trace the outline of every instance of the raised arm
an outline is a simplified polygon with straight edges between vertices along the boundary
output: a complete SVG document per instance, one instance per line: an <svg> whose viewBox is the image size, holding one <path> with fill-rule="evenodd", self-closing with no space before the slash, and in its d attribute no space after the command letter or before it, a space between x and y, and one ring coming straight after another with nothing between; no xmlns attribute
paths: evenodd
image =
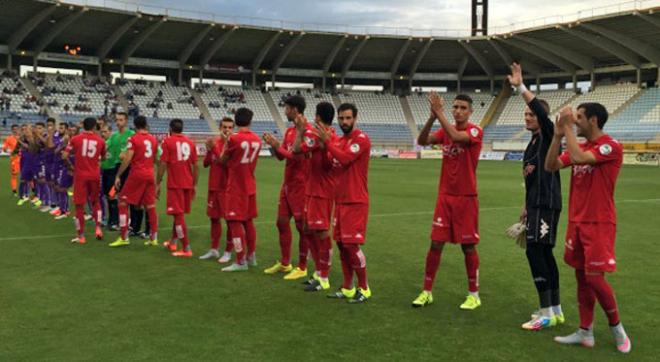
<svg viewBox="0 0 660 362"><path fill-rule="evenodd" d="M429 96L429 102L430 102L432 111L438 119L447 136L454 142L459 143L468 143L470 140L469 134L465 131L458 130L450 124L444 113L444 100L435 92L431 92Z"/></svg>
<svg viewBox="0 0 660 362"><path fill-rule="evenodd" d="M547 134L552 134L554 128L548 114L539 101L534 93L528 90L524 83L522 73L522 69L520 63L515 62L510 66L512 74L507 76L509 83L518 90L518 91L532 111L537 117L541 129Z"/></svg>
<svg viewBox="0 0 660 362"><path fill-rule="evenodd" d="M556 124L554 128L554 132L552 140L548 150L544 164L546 171L551 172L557 171L567 166L561 160L558 155L560 151L561 141L564 136L563 120L558 116L556 122Z"/></svg>

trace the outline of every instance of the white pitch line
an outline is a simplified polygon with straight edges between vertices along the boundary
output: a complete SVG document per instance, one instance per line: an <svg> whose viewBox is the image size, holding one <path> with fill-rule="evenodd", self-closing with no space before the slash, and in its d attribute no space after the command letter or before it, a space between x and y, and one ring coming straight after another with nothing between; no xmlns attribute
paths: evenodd
<svg viewBox="0 0 660 362"><path fill-rule="evenodd" d="M16 237L4 237L0 238L0 241L6 241L30 239L42 239L61 238L72 237L73 233L68 234L39 235ZM433 211L420 211L418 212L386 213L369 215L369 218L398 217L403 216L430 215L434 213ZM660 199L629 199L625 200L620 200L615 203L637 203L660 202ZM508 206L504 207L488 207L480 208L480 211L492 211L512 209L520 209L522 206ZM204 225L199 225L187 226L187 229L194 229L209 228L209 223ZM275 221L255 221L255 225L271 224ZM169 227L159 228L159 231L167 231L172 229Z"/></svg>

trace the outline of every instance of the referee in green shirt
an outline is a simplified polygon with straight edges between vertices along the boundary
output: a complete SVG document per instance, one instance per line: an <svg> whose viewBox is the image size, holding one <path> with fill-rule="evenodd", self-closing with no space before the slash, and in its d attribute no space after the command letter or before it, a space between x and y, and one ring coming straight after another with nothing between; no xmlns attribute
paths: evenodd
<svg viewBox="0 0 660 362"><path fill-rule="evenodd" d="M103 192L106 196L108 201L108 227L114 230L118 230L118 206L117 195L119 191L117 189L113 198L109 194L113 187L117 172L121 163L120 155L126 148L128 139L136 133L127 127L128 119L127 114L119 111L116 115L116 123L117 129L106 141L106 160L102 162L101 166L102 172L102 180ZM123 176L127 176L130 172L125 172ZM121 182L124 183L125 179Z"/></svg>

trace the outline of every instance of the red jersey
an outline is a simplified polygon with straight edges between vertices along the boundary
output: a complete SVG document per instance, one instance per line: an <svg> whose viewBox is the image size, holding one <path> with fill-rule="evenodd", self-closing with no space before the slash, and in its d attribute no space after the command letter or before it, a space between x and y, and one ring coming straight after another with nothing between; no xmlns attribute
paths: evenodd
<svg viewBox="0 0 660 362"><path fill-rule="evenodd" d="M130 177L148 180L154 180L154 163L157 152L158 143L156 138L147 132L137 132L127 140L127 149L134 152L130 167Z"/></svg>
<svg viewBox="0 0 660 362"><path fill-rule="evenodd" d="M308 124L303 137L301 148L301 152L311 154L310 165L310 170L308 174L306 185L305 196L312 196L327 199L333 199L335 195L336 182L339 165L334 165L332 156L329 152L326 147L322 147L317 135L315 133L312 126ZM328 143L332 143L337 144L339 140L335 133L334 127L329 129L332 135Z"/></svg>
<svg viewBox="0 0 660 362"><path fill-rule="evenodd" d="M297 132L296 127L291 127L286 130L283 141L279 148L275 150L276 157L280 160L286 159L284 179L283 184L289 188L304 188L306 181L309 174L310 160L305 154L293 154L293 145L295 141Z"/></svg>
<svg viewBox="0 0 660 362"><path fill-rule="evenodd" d="M567 150L560 155L560 159L564 166L572 165L571 186L569 196L569 222L600 222L616 224L616 211L613 196L616 182L623 160L623 146L608 135L604 135L593 142L587 142L580 145L581 150L593 153L596 158L596 165L573 165Z"/></svg>
<svg viewBox="0 0 660 362"><path fill-rule="evenodd" d="M161 145L162 153L159 161L167 163L167 188L174 189L194 189L192 169L192 165L197 162L197 152L194 142L187 137L181 134L173 134L164 139Z"/></svg>
<svg viewBox="0 0 660 362"><path fill-rule="evenodd" d="M356 203L366 204L369 200L368 191L368 167L370 156L371 143L366 133L358 129L354 129L350 134L340 137L336 143L329 142L325 145L334 158L333 162L340 167L337 180L337 187L335 195L337 203L343 204Z"/></svg>
<svg viewBox="0 0 660 362"><path fill-rule="evenodd" d="M229 158L227 162L228 175L226 192L243 196L256 195L256 182L254 174L258 159L258 156L262 145L261 140L256 134L246 129L241 129L230 137L225 153Z"/></svg>
<svg viewBox="0 0 660 362"><path fill-rule="evenodd" d="M209 167L208 190L213 191L221 191L225 190L227 182L227 170L226 166L218 162L220 156L224 147L224 141L219 137L214 144L213 148L207 151L207 153L204 159L204 167Z"/></svg>
<svg viewBox="0 0 660 362"><path fill-rule="evenodd" d="M73 137L66 148L66 151L73 155L75 159L74 172L74 178L81 180L99 180L101 176L100 165L100 159L105 156L106 150L105 142L100 136L93 132L89 131L85 131Z"/></svg>
<svg viewBox="0 0 660 362"><path fill-rule="evenodd" d="M444 194L458 196L477 196L477 192L476 171L482 146L483 133L482 129L478 126L468 122L466 129L460 131L466 131L469 137L469 142L465 143L456 143L446 134L445 130L441 128L433 134L436 140L436 144L442 145L443 156L441 174L439 185L439 194Z"/></svg>

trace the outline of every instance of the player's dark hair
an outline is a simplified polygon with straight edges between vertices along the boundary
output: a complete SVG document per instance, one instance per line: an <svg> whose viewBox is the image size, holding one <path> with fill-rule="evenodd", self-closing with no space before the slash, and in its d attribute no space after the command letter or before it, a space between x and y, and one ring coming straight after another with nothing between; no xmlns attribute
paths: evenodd
<svg viewBox="0 0 660 362"><path fill-rule="evenodd" d="M235 122L238 127L248 127L251 123L253 115L253 112L249 109L244 107L240 107L242 108L237 109L234 115L235 117Z"/></svg>
<svg viewBox="0 0 660 362"><path fill-rule="evenodd" d="M172 133L179 134L183 132L183 129L184 125L182 120L177 118L175 118L171 120L169 126L170 126L170 130Z"/></svg>
<svg viewBox="0 0 660 362"><path fill-rule="evenodd" d="M338 107L337 112L338 114L342 112L347 110L351 110L352 111L352 115L354 118L357 117L358 113L358 110L356 106L352 103L343 103Z"/></svg>
<svg viewBox="0 0 660 362"><path fill-rule="evenodd" d="M70 128L69 127L69 124L65 122L61 122L60 125L61 125L66 129Z"/></svg>
<svg viewBox="0 0 660 362"><path fill-rule="evenodd" d="M232 118L228 117L223 117L220 122L221 123L228 122L233 124L234 122L234 120Z"/></svg>
<svg viewBox="0 0 660 362"><path fill-rule="evenodd" d="M89 131L93 130L96 126L97 125L97 121L95 118L91 117L88 117L83 120L83 128L85 131Z"/></svg>
<svg viewBox="0 0 660 362"><path fill-rule="evenodd" d="M330 126L332 123L334 116L334 111L335 113L334 107L331 103L327 102L319 102L316 107L316 115L318 115L321 120L323 124Z"/></svg>
<svg viewBox="0 0 660 362"><path fill-rule="evenodd" d="M39 126L44 127L46 126L44 122L37 122L36 121L35 126Z"/></svg>
<svg viewBox="0 0 660 362"><path fill-rule="evenodd" d="M594 116L597 118L597 122L598 128L602 130L608 119L608 112L606 108L602 104L593 102L584 103L580 104L577 109L583 108L586 118L589 119Z"/></svg>
<svg viewBox="0 0 660 362"><path fill-rule="evenodd" d="M116 116L120 116L120 115L125 117L128 118L128 117L127 113L122 111L123 112L117 112L115 116L116 118Z"/></svg>
<svg viewBox="0 0 660 362"><path fill-rule="evenodd" d="M472 107L473 103L473 100L469 95L465 94L457 94L454 99L455 100L465 101L466 102Z"/></svg>
<svg viewBox="0 0 660 362"><path fill-rule="evenodd" d="M46 120L47 125L49 123L56 124L56 120L54 118L50 117Z"/></svg>
<svg viewBox="0 0 660 362"><path fill-rule="evenodd" d="M147 118L143 116L137 116L136 118L135 116L133 123L136 130L145 129L147 128Z"/></svg>
<svg viewBox="0 0 660 362"><path fill-rule="evenodd" d="M284 104L297 109L298 112L302 114L305 110L306 106L306 102L303 96L299 95L295 95L288 97L284 102Z"/></svg>
<svg viewBox="0 0 660 362"><path fill-rule="evenodd" d="M16 124L12 124L10 128L10 129L14 130L13 129L20 127Z"/></svg>

